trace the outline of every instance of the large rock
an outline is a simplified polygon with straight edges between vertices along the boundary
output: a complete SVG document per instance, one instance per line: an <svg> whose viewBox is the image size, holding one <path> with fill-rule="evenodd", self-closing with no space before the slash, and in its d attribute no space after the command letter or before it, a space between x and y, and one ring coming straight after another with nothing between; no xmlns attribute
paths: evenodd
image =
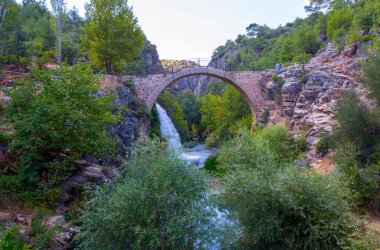
<svg viewBox="0 0 380 250"><path fill-rule="evenodd" d="M94 184L98 184L107 183L115 181L118 176L118 173L116 169L112 167L96 165L88 162L84 160L76 161L77 168L81 170L64 182L61 187L62 192L61 201L62 204L65 205L69 204L78 194L84 185L90 186Z"/></svg>
<svg viewBox="0 0 380 250"><path fill-rule="evenodd" d="M143 48L141 53L141 57L144 59L145 63L145 70L147 74L152 74L163 73L163 67L161 62L159 58L159 55L157 51L156 45L152 44L149 40L145 39L144 47Z"/></svg>

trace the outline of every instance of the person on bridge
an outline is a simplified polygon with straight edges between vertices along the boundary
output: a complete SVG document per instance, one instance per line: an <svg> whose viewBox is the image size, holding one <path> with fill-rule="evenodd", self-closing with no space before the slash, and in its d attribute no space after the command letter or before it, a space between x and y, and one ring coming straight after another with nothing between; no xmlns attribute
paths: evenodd
<svg viewBox="0 0 380 250"><path fill-rule="evenodd" d="M283 65L279 62L275 64L275 69L276 71L280 71L282 66Z"/></svg>

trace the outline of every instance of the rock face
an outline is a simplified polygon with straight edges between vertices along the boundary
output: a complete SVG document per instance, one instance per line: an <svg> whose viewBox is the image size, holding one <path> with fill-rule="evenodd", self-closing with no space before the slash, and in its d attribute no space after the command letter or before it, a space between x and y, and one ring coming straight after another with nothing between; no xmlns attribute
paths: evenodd
<svg viewBox="0 0 380 250"><path fill-rule="evenodd" d="M321 134L332 131L333 127L337 125L336 121L334 120L335 106L344 91L351 89L356 92L363 104L370 108L373 107L373 103L367 98L369 92L368 89L357 81L363 74L360 68L359 59L357 55L359 45L348 47L339 53L330 42L327 47L319 51L317 55L308 63L304 65L300 64L285 68L278 72L270 71L271 75L278 74L278 78L283 80L283 87L277 92L281 96L281 100L277 102L268 97L266 104L270 114L269 119L270 123L274 124L286 121L293 133L297 136L304 136L309 144L310 148L308 155L309 162L312 166L317 156L314 146L318 141ZM268 93L273 92L273 81L267 76L267 82L262 83Z"/></svg>
<svg viewBox="0 0 380 250"><path fill-rule="evenodd" d="M149 40L145 39L145 43L141 53L141 57L144 59L145 63L145 69L147 74L150 74L163 73L163 67L158 54L156 45L152 44Z"/></svg>

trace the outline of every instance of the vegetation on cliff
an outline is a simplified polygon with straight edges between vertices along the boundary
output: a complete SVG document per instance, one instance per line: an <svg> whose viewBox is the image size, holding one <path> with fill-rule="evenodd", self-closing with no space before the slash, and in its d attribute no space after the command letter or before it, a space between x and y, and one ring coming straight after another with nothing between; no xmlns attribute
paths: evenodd
<svg viewBox="0 0 380 250"><path fill-rule="evenodd" d="M280 62L284 64L288 64L296 62L307 62L321 48L329 41L333 41L338 48L342 48L346 45L350 45L355 42L361 42L370 41L368 47L377 48L380 44L376 33L379 31L380 5L377 0L360 0L356 1L342 0L313 0L310 5L305 8L311 13L307 18L301 19L299 18L292 22L277 28L271 28L265 25L260 25L255 23L251 24L246 28L247 33L239 35L235 41L228 40L225 45L219 47L214 51L213 58L214 61L222 58L227 64L227 70L261 70L274 67L275 63Z"/></svg>
<svg viewBox="0 0 380 250"><path fill-rule="evenodd" d="M113 103L111 95L103 97L97 96L100 82L97 76L93 74L89 66L83 65L76 65L72 67L64 67L56 71L55 77L51 71L35 69L30 73L30 77L20 81L8 92L12 98L11 105L7 108L5 113L7 121L11 124L14 131L8 136L10 152L2 162L6 164L6 158L13 154L19 159L14 164L2 166L0 180L0 194L2 198L15 196L20 199L26 200L30 202L39 202L51 204L55 204L60 194L59 186L76 170L74 162L84 153L96 155L104 155L112 151L112 145L106 127L116 122L116 118L112 113Z"/></svg>

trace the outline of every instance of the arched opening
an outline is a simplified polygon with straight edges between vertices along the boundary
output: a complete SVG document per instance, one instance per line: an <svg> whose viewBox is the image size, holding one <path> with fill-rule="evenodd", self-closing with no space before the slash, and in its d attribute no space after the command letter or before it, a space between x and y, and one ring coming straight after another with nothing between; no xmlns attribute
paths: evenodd
<svg viewBox="0 0 380 250"><path fill-rule="evenodd" d="M212 138L206 142L209 145L217 144L221 139L221 134L226 137L230 136L233 122L244 124L248 124L247 127L251 127L257 111L253 103L247 94L244 88L233 77L234 75L224 71L206 67L197 67L195 68L187 68L167 77L163 82L152 91L147 99L147 103L148 109L152 109L157 101L164 107L159 107L162 113L162 108L166 109L168 115L172 120L181 136L182 141L189 140L187 134L191 135L193 139L199 139ZM202 100L200 113L201 113L202 124L193 124L191 120L189 123L189 116L186 115L190 104L190 109L196 109L195 104L190 101L187 107L181 107L181 112L174 114L176 107L183 103L175 97L168 94L166 90L170 88L173 84L181 80L193 76L206 76L212 79L220 80L226 87L222 93L213 96L205 94L197 97ZM210 117L212 114L217 113L218 123L227 124L227 126L218 126L204 122L208 119L214 121L214 117ZM187 123L187 133L184 137L182 122L177 118L182 115L183 109ZM189 93L182 98L187 100L192 98ZM201 130L201 126L210 126L205 129ZM213 130L218 131L220 134L212 133ZM198 131L197 135L194 131ZM169 104L173 102L176 104ZM229 100L232 104L230 105Z"/></svg>
<svg viewBox="0 0 380 250"><path fill-rule="evenodd" d="M246 100L249 105L252 114L254 118L259 114L259 107L256 107L252 101L252 97L248 96L245 89L234 79L234 75L228 72L221 70L209 67L197 67L193 68L186 68L166 78L164 82L156 87L150 94L147 100L147 106L149 111L152 109L157 100L159 96L165 89L169 87L174 83L184 78L192 76L207 76L218 79L231 85L238 90L243 96Z"/></svg>

